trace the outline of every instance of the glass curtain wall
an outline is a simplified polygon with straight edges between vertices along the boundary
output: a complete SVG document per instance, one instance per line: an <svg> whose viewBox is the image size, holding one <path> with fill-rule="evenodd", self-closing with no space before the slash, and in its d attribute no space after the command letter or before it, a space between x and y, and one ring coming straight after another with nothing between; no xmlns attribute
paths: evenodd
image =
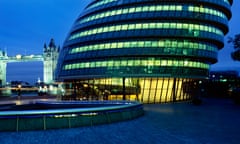
<svg viewBox="0 0 240 144"><path fill-rule="evenodd" d="M99 79L91 80L77 81L70 84L73 84L69 87L68 93L65 97L65 99L89 100L123 100L139 101L145 103L161 103L181 101L191 100L191 94L195 92L192 86L193 81L192 79L178 78L107 78L105 79ZM73 97L75 92L76 96L77 97Z"/></svg>

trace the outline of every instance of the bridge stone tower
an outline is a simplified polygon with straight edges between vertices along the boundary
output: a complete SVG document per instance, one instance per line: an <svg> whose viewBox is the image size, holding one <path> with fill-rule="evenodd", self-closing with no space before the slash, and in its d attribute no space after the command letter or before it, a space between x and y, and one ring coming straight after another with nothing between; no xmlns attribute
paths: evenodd
<svg viewBox="0 0 240 144"><path fill-rule="evenodd" d="M45 43L44 46L43 57L44 63L43 61L44 67L44 71L43 73L44 77L43 79L44 83L50 83L54 82L55 77L54 76L55 71L58 59L60 48L61 47L56 47L54 40L55 39L51 39L49 44L48 47Z"/></svg>
<svg viewBox="0 0 240 144"><path fill-rule="evenodd" d="M6 53L4 51L0 50L0 60L1 58L0 65L0 86L7 84L6 83L6 73L7 59L8 58Z"/></svg>

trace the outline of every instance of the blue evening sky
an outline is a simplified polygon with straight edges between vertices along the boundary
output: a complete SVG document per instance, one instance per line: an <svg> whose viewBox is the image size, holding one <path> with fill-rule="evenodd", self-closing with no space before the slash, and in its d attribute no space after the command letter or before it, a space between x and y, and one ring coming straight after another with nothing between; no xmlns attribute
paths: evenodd
<svg viewBox="0 0 240 144"><path fill-rule="evenodd" d="M74 21L84 8L91 0L0 0L0 49L7 51L8 56L14 56L17 54L42 54L43 50L43 44L46 43L48 44L51 38L54 38L56 45L62 46L65 39ZM36 81L38 77L42 79L42 68L43 64L40 62L33 62L29 63L9 63L7 66L7 81L16 80L23 80L28 81L32 83ZM212 69L216 70L221 69L225 70L229 69L240 70L240 62L234 62L231 58L230 54L233 49L226 42L225 48L219 52L219 63L212 65ZM230 27L230 31L226 37L226 41L228 36L233 36L236 34L240 33L240 26L239 12L240 0L235 0L232 8L233 12L233 17L229 23Z"/></svg>

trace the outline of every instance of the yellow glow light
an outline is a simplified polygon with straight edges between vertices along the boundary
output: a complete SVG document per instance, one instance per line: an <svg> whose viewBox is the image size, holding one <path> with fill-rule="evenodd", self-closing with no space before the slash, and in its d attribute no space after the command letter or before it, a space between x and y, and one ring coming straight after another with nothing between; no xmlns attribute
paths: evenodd
<svg viewBox="0 0 240 144"><path fill-rule="evenodd" d="M17 55L16 56L17 59L21 59L22 57L23 56L19 54Z"/></svg>

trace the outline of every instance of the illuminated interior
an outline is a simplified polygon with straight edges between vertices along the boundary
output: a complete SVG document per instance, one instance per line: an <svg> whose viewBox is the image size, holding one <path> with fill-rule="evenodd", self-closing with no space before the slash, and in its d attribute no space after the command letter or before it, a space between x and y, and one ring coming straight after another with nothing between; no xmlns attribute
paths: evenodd
<svg viewBox="0 0 240 144"><path fill-rule="evenodd" d="M124 82L125 88L123 90L123 79L119 78L108 78L104 79L99 79L80 81L74 84L78 89L76 90L78 94L76 99L82 99L85 97L86 99L105 100L122 100L125 94L125 100L139 101L145 103L163 103L175 101L179 101L188 100L193 89L189 86L193 80L189 79L181 78L125 78ZM97 98L91 94L86 96L82 91L87 88L92 88L92 91L96 91L94 92L98 94ZM83 83L84 88L80 88ZM103 96L107 94L107 98Z"/></svg>
<svg viewBox="0 0 240 144"><path fill-rule="evenodd" d="M190 91L186 85L189 81L189 79L184 79L164 78L147 78L145 79L141 79L140 82L142 86L141 91L140 95L139 93L139 98L141 102L146 103L162 103L175 101L188 100L190 97L189 93Z"/></svg>

